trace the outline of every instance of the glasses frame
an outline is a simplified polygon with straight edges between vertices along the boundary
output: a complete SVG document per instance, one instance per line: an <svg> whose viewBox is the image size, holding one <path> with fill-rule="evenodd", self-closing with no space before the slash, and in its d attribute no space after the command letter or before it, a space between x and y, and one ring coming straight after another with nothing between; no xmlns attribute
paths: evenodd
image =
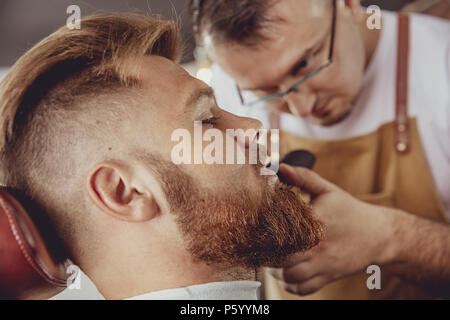
<svg viewBox="0 0 450 320"><path fill-rule="evenodd" d="M246 103L243 98L242 91L236 83L236 86L241 103L244 106L252 106L259 103L266 102L275 98L281 98L292 92L298 92L298 86L310 78L314 76L324 69L331 65L333 61L333 55L334 49L335 35L337 15L337 5L336 0L333 0L333 13L332 18L331 37L331 41L328 59L327 63L319 67L300 79L291 86L285 90L275 93L271 94L259 99Z"/></svg>

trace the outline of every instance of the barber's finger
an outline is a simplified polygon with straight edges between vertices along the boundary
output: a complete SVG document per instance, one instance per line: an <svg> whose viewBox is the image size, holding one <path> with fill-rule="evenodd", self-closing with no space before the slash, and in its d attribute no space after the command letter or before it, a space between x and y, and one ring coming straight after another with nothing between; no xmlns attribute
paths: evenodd
<svg viewBox="0 0 450 320"><path fill-rule="evenodd" d="M296 253L288 257L288 258L282 266L284 268L288 268L296 265L300 263L304 263L312 259L314 255L314 250L315 248L312 249L305 252Z"/></svg>
<svg viewBox="0 0 450 320"><path fill-rule="evenodd" d="M279 274L279 272L275 270L280 270L284 268L288 268L296 265L300 263L303 263L313 258L313 253L310 249L309 251L296 253L288 257L288 259L279 264L275 266L267 267L268 272L274 272L275 276Z"/></svg>
<svg viewBox="0 0 450 320"><path fill-rule="evenodd" d="M290 183L297 186L304 191L313 195L313 196L317 196L334 190L337 188L335 185L319 176L318 174L308 169L300 167L294 167L287 165L283 163L280 166L279 170L286 178Z"/></svg>
<svg viewBox="0 0 450 320"><path fill-rule="evenodd" d="M275 272L276 276L273 276L277 279L286 282L284 283L292 284L304 282L317 276L321 274L317 269L313 268L311 264L303 263L304 264L299 264L290 268L286 268L280 269Z"/></svg>
<svg viewBox="0 0 450 320"><path fill-rule="evenodd" d="M328 281L325 277L321 276L317 276L307 281L300 283L292 284L286 283L282 281L278 281L279 285L285 290L293 294L302 295L306 295L311 294L315 292L320 289L328 283Z"/></svg>

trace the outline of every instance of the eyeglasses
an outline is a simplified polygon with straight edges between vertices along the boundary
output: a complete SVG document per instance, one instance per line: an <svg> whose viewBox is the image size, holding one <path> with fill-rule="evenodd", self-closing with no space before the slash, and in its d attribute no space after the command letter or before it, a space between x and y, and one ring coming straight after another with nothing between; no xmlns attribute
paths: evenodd
<svg viewBox="0 0 450 320"><path fill-rule="evenodd" d="M323 65L317 68L308 74L297 81L287 89L276 93L270 94L261 98L255 100L245 101L244 96L241 89L236 85L241 103L244 106L252 106L263 103L268 102L274 102L274 100L282 100L283 97L292 92L298 92L298 86L309 79L317 74L324 69L331 65L333 61L333 52L334 48L337 10L336 0L333 0L333 13L332 17L331 38L330 48L327 62Z"/></svg>

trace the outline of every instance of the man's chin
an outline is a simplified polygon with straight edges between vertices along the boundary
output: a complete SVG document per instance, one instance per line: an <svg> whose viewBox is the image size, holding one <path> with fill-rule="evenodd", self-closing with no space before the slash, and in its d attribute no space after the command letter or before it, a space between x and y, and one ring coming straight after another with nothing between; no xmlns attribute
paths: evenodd
<svg viewBox="0 0 450 320"><path fill-rule="evenodd" d="M266 188L261 190L261 198L258 202L250 193L238 194L218 202L213 199L207 202L213 210L205 208L200 215L183 216L181 224L184 230L189 230L189 234L185 234L189 240L191 253L201 261L211 264L257 268L262 267L283 265L288 257L295 253L306 251L318 244L323 237L322 225L313 217L310 206L288 187L280 182L276 177L271 177L275 179L274 188Z"/></svg>
<svg viewBox="0 0 450 320"><path fill-rule="evenodd" d="M265 268L281 268L285 266L291 258L297 254L304 252L302 251L300 252L292 253L286 256L269 257L265 257L265 259L255 259L249 260L248 257L241 257L235 256L230 259L218 261L212 260L207 261L200 259L194 258L199 262L204 263L219 270L238 270L245 271L243 270L251 271L256 269ZM263 254L266 256L266 253Z"/></svg>
<svg viewBox="0 0 450 320"><path fill-rule="evenodd" d="M321 116L318 116L314 115L308 118L308 120L314 123L325 127L329 127L339 123L343 121L351 114L352 110L351 106L349 107L345 107L344 111L336 112L329 112L329 114L325 114Z"/></svg>

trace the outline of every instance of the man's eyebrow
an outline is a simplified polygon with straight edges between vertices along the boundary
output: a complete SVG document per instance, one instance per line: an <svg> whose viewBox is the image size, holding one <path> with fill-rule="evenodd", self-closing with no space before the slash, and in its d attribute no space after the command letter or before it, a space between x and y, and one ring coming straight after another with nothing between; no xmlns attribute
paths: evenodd
<svg viewBox="0 0 450 320"><path fill-rule="evenodd" d="M305 50L304 51L300 58L296 60L296 62L285 72L283 74L279 79L282 79L289 75L290 75L295 72L298 67L307 57L315 49L319 47L323 47L328 37L328 33L326 33L324 37L319 41L311 46ZM267 87L251 88L244 88L241 90L253 91L262 90L262 91L266 90L270 90L275 88L275 86L265 86ZM279 82L280 80L276 81Z"/></svg>
<svg viewBox="0 0 450 320"><path fill-rule="evenodd" d="M203 98L206 98L215 99L215 97L213 89L209 87L202 87L192 92L187 98L185 104L186 107L189 108L195 107L198 102Z"/></svg>

